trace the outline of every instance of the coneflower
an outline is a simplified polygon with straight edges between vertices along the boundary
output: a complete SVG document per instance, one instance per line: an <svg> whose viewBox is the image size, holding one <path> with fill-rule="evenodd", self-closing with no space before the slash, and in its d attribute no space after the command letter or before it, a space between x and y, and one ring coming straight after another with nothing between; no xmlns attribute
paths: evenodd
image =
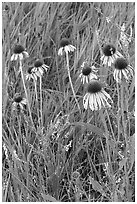
<svg viewBox="0 0 137 204"><path fill-rule="evenodd" d="M27 104L27 100L24 98L18 93L16 94L15 95L13 99L12 109L13 108L14 109L18 109L18 106L22 111L24 107L22 106Z"/></svg>
<svg viewBox="0 0 137 204"><path fill-rule="evenodd" d="M103 54L101 58L103 64L110 66L112 65L110 64L113 64L116 59L116 58L121 57L122 57L122 54L118 51L117 50L112 44L108 44L104 46L102 50Z"/></svg>
<svg viewBox="0 0 137 204"><path fill-rule="evenodd" d="M22 59L25 58L29 57L29 55L25 50L25 49L22 45L18 44L16 45L15 46L13 50L13 55L11 57L11 61L15 61L19 58L20 60L24 60Z"/></svg>
<svg viewBox="0 0 137 204"><path fill-rule="evenodd" d="M58 55L63 55L63 51L67 52L66 53L70 52L74 52L74 51L76 48L72 45L70 43L68 39L67 38L63 38L60 42L60 47L58 51Z"/></svg>
<svg viewBox="0 0 137 204"><path fill-rule="evenodd" d="M89 66L87 62L83 62L83 64L81 66L81 72L79 76L81 79L84 85L85 82L88 83L93 79L97 79L98 78L96 74L95 75L94 70L97 69L93 66Z"/></svg>
<svg viewBox="0 0 137 204"><path fill-rule="evenodd" d="M124 77L127 81L133 76L134 72L133 67L131 67L126 59L122 57L123 58L117 58L114 64L115 70L114 69L114 73L113 75L115 80L119 83L121 82Z"/></svg>
<svg viewBox="0 0 137 204"><path fill-rule="evenodd" d="M35 61L34 64L33 70L38 77L41 77L44 73L45 70L47 73L47 71L49 67L50 66L45 65L43 61L39 59Z"/></svg>
<svg viewBox="0 0 137 204"><path fill-rule="evenodd" d="M95 111L99 110L104 107L111 107L111 104L110 106L109 102L112 103L112 100L109 94L104 90L102 85L100 81L96 80L92 80L88 85L87 89L87 93L85 95L83 99L83 104L85 109L87 109L89 105L89 107L92 111L96 110Z"/></svg>
<svg viewBox="0 0 137 204"><path fill-rule="evenodd" d="M36 81L37 79L37 74L35 73L36 71L37 70L33 67L29 67L27 71L26 78L26 80L28 80L32 79Z"/></svg>

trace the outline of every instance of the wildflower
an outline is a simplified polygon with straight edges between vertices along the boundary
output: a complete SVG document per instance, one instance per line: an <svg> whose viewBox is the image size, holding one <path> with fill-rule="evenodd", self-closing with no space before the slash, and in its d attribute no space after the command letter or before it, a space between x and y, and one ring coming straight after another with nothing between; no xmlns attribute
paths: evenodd
<svg viewBox="0 0 137 204"><path fill-rule="evenodd" d="M83 64L81 66L82 70L81 68L81 72L79 76L83 82L84 85L85 82L88 83L93 79L97 79L96 73L95 75L93 72L95 69L95 67L94 66L90 67L87 63L88 62L83 62Z"/></svg>
<svg viewBox="0 0 137 204"><path fill-rule="evenodd" d="M20 95L21 94L16 94L14 97L13 101L14 99L14 101L12 105L13 109L18 109L18 108L23 110L23 105L26 105L27 104L27 100Z"/></svg>
<svg viewBox="0 0 137 204"><path fill-rule="evenodd" d="M129 78L130 78L132 77L134 72L132 67L128 64L128 62L125 58L121 57L122 58L117 58L114 64L115 69L114 71L114 75L113 73L114 78L118 83L121 82L122 78L125 78L128 82Z"/></svg>
<svg viewBox="0 0 137 204"><path fill-rule="evenodd" d="M85 109L87 109L89 104L89 108L93 111L95 110L99 110L103 107L107 107L106 106L110 107L112 106L108 103L108 99L111 103L112 101L112 100L110 96L103 88L101 83L97 80L93 80L88 84L87 91L87 92L83 99L83 104Z"/></svg>
<svg viewBox="0 0 137 204"><path fill-rule="evenodd" d="M33 67L29 67L27 71L26 78L26 80L31 80L29 79L37 80L37 74L35 73L36 71L37 70Z"/></svg>
<svg viewBox="0 0 137 204"><path fill-rule="evenodd" d="M60 47L58 51L58 55L63 55L63 51L65 51L67 53L71 51L71 53L72 51L73 53L76 48L72 45L70 43L68 39L64 38L63 38L60 43Z"/></svg>
<svg viewBox="0 0 137 204"><path fill-rule="evenodd" d="M68 151L72 144L72 140L71 140L68 145L64 146L65 151Z"/></svg>
<svg viewBox="0 0 137 204"><path fill-rule="evenodd" d="M50 66L45 65L42 60L39 60L39 59L35 61L34 65L34 69L33 70L38 77L41 77L44 73L44 69L47 73L47 71L49 67Z"/></svg>
<svg viewBox="0 0 137 204"><path fill-rule="evenodd" d="M122 57L122 54L116 50L117 49L113 46L114 45L108 44L104 46L102 52L103 50L103 54L101 58L101 59L103 62L103 64L110 66L111 66L112 62L113 64L115 60L117 57Z"/></svg>
<svg viewBox="0 0 137 204"><path fill-rule="evenodd" d="M110 18L108 17L106 17L106 19L107 23L111 22Z"/></svg>
<svg viewBox="0 0 137 204"><path fill-rule="evenodd" d="M16 45L15 46L13 52L14 52L12 56L11 57L11 61L17 60L19 58L21 61L24 57L25 58L29 57L29 55L25 50L23 46L19 44L18 44Z"/></svg>

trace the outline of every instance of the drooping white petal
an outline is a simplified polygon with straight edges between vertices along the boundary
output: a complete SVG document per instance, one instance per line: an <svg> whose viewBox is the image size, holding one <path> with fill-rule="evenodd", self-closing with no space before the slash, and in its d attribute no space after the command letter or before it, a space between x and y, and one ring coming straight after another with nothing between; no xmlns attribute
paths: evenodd
<svg viewBox="0 0 137 204"><path fill-rule="evenodd" d="M37 77L36 74L33 74L34 79L37 81Z"/></svg>
<svg viewBox="0 0 137 204"><path fill-rule="evenodd" d="M105 64L106 66L108 59L108 57L104 56L103 64Z"/></svg>
<svg viewBox="0 0 137 204"><path fill-rule="evenodd" d="M105 101L106 99L102 93L100 92L99 91L98 95L100 98L101 104L102 102L103 107L105 107L104 99Z"/></svg>
<svg viewBox="0 0 137 204"><path fill-rule="evenodd" d="M89 78L90 80L95 79L97 79L97 77L94 73L90 73Z"/></svg>
<svg viewBox="0 0 137 204"><path fill-rule="evenodd" d="M42 67L40 67L38 68L41 75L43 75L44 72Z"/></svg>
<svg viewBox="0 0 137 204"><path fill-rule="evenodd" d="M118 70L116 68L114 71L114 78L117 82L118 83L119 83Z"/></svg>
<svg viewBox="0 0 137 204"><path fill-rule="evenodd" d="M89 82L88 77L89 76L85 76L85 80L87 84Z"/></svg>
<svg viewBox="0 0 137 204"><path fill-rule="evenodd" d="M41 77L41 73L38 71L37 70L36 75L39 77Z"/></svg>
<svg viewBox="0 0 137 204"><path fill-rule="evenodd" d="M96 98L98 105L98 109L101 109L101 101L99 96L97 92L96 94Z"/></svg>
<svg viewBox="0 0 137 204"><path fill-rule="evenodd" d="M109 57L108 64L108 66L111 66L112 61L112 57Z"/></svg>
<svg viewBox="0 0 137 204"><path fill-rule="evenodd" d="M15 55L14 53L11 57L11 61L14 61Z"/></svg>
<svg viewBox="0 0 137 204"><path fill-rule="evenodd" d="M112 100L109 94L104 90L102 90L102 92L105 96L111 100Z"/></svg>
<svg viewBox="0 0 137 204"><path fill-rule="evenodd" d="M106 99L105 101L103 102L107 104L105 106L111 107L111 106Z"/></svg>
<svg viewBox="0 0 137 204"><path fill-rule="evenodd" d="M82 76L82 79L84 85L85 80L85 76Z"/></svg>
<svg viewBox="0 0 137 204"><path fill-rule="evenodd" d="M104 61L104 57L106 56L102 55L101 58L102 61Z"/></svg>
<svg viewBox="0 0 137 204"><path fill-rule="evenodd" d="M21 102L21 103L26 105L27 101L24 97Z"/></svg>
<svg viewBox="0 0 137 204"><path fill-rule="evenodd" d="M22 110L23 110L23 106L20 102L19 105Z"/></svg>
<svg viewBox="0 0 137 204"><path fill-rule="evenodd" d="M22 60L23 60L23 54L21 52L19 55L19 59Z"/></svg>
<svg viewBox="0 0 137 204"><path fill-rule="evenodd" d="M93 94L93 101L94 109L97 110L98 110L97 100L96 95L97 94Z"/></svg>
<svg viewBox="0 0 137 204"><path fill-rule="evenodd" d="M93 98L93 94L89 94L89 106L92 111L94 111L94 109L93 102L94 104Z"/></svg>
<svg viewBox="0 0 137 204"><path fill-rule="evenodd" d="M63 47L61 47L60 49L59 47L58 54L59 55L63 55Z"/></svg>
<svg viewBox="0 0 137 204"><path fill-rule="evenodd" d="M124 71L126 70L122 70L122 73L126 80L127 79L128 81L128 77L126 72Z"/></svg>
<svg viewBox="0 0 137 204"><path fill-rule="evenodd" d="M118 50L116 53L117 59L119 57L123 57L123 56Z"/></svg>
<svg viewBox="0 0 137 204"><path fill-rule="evenodd" d="M27 58L29 57L29 54L25 51L23 51L24 57Z"/></svg>
<svg viewBox="0 0 137 204"><path fill-rule="evenodd" d="M68 46L65 46L64 49L66 53L70 52L70 50Z"/></svg>
<svg viewBox="0 0 137 204"><path fill-rule="evenodd" d="M42 66L43 70L44 68L46 72L47 71L47 67L48 68L44 63Z"/></svg>
<svg viewBox="0 0 137 204"><path fill-rule="evenodd" d="M118 70L118 77L121 82L122 76L122 74L121 70Z"/></svg>

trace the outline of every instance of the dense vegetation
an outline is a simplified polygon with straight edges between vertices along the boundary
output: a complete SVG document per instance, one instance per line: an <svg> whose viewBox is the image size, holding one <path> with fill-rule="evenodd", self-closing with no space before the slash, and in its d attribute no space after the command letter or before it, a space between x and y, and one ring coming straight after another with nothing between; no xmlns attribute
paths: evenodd
<svg viewBox="0 0 137 204"><path fill-rule="evenodd" d="M2 140L3 144L2 159L2 182L3 188L2 195L3 201L12 202L20 201L29 202L55 201L66 202L109 202L119 201L120 202L135 201L135 159L134 155L135 135L134 113L135 91L134 76L127 81L117 83L113 78L114 65L110 66L103 65L101 59L101 52L102 48L105 44L110 43L115 46L118 50L129 62L134 70L135 62L135 3L131 2L120 3L78 2L11 2L2 4L2 65L2 124L3 130ZM81 66L84 60L96 67L99 79L104 85L104 90L111 96L113 103L110 108L102 108L101 110L93 111L89 108L85 110L83 104L83 98L86 92L87 84L83 84L79 76L81 70ZM42 60L49 68L34 83L34 79L28 80L25 77L29 68L34 66L36 59ZM67 65L65 55L58 55L58 51L60 47L60 42L63 37L69 39L71 45L76 47L75 51L68 54L70 76L68 77ZM10 61L14 51L15 44L21 44L29 55L29 57L23 59L22 64L17 60ZM130 42L126 44L122 44L120 40L121 28L124 22L125 26L125 33L127 37L131 37ZM26 105L16 106L15 96L19 93L24 98L28 97ZM71 77L73 88L73 92L70 82ZM24 75L24 82L22 79Z"/></svg>

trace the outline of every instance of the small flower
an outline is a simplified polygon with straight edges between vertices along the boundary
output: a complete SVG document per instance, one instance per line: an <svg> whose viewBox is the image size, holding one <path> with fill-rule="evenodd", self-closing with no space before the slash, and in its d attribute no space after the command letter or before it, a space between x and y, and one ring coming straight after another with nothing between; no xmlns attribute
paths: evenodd
<svg viewBox="0 0 137 204"><path fill-rule="evenodd" d="M106 19L107 23L111 22L110 18L108 17L106 17Z"/></svg>
<svg viewBox="0 0 137 204"><path fill-rule="evenodd" d="M117 57L122 57L122 54L116 50L117 49L113 46L114 45L108 44L104 46L102 52L103 50L103 54L101 58L101 59L103 62L103 64L110 66L111 66L112 62L113 64L115 60Z"/></svg>
<svg viewBox="0 0 137 204"><path fill-rule="evenodd" d="M60 43L60 47L58 51L58 55L63 55L63 51L65 51L68 55L68 52L71 52L69 51L74 52L75 48L76 49L73 45L71 45L68 39L64 38L63 38Z"/></svg>
<svg viewBox="0 0 137 204"><path fill-rule="evenodd" d="M72 144L72 140L71 140L68 145L64 146L65 151L68 151Z"/></svg>
<svg viewBox="0 0 137 204"><path fill-rule="evenodd" d="M44 73L44 69L47 73L47 68L48 70L49 66L45 65L42 60L39 60L39 59L35 61L33 70L38 77L41 77Z"/></svg>
<svg viewBox="0 0 137 204"><path fill-rule="evenodd" d="M11 56L11 61L15 61L14 60L16 61L19 57L19 60L23 60L23 58L25 58L29 57L29 55L25 50L23 46L19 44L15 45L13 52L15 53Z"/></svg>
<svg viewBox="0 0 137 204"><path fill-rule="evenodd" d="M134 73L133 67L131 67L128 63L128 62L125 58L121 57L122 58L117 58L114 64L115 69L114 71L114 75L113 73L114 79L118 82L116 83L120 83L123 77L124 78L128 81L133 75Z"/></svg>
<svg viewBox="0 0 137 204"><path fill-rule="evenodd" d="M15 110L19 108L19 109L23 110L23 105L26 105L27 104L27 100L20 95L21 94L16 94L14 97L13 101L14 99L14 101L12 105L12 108Z"/></svg>
<svg viewBox="0 0 137 204"><path fill-rule="evenodd" d="M97 80L93 80L88 84L87 91L87 92L83 99L83 104L85 109L89 108L88 107L89 105L89 107L92 111L96 110L100 110L103 107L107 107L105 106L111 107L111 106L108 102L109 100L112 104L112 100L110 96L103 88L101 83Z"/></svg>
<svg viewBox="0 0 137 204"><path fill-rule="evenodd" d="M84 85L85 82L88 83L93 79L97 79L96 73L95 75L93 72L96 68L94 66L90 66L86 63L88 62L83 62L83 64L81 66L82 70L81 68L81 72L79 76L83 82Z"/></svg>
<svg viewBox="0 0 137 204"><path fill-rule="evenodd" d="M27 71L26 78L26 80L28 80L32 79L36 81L37 79L37 74L35 73L36 71L37 70L33 67L29 67Z"/></svg>

